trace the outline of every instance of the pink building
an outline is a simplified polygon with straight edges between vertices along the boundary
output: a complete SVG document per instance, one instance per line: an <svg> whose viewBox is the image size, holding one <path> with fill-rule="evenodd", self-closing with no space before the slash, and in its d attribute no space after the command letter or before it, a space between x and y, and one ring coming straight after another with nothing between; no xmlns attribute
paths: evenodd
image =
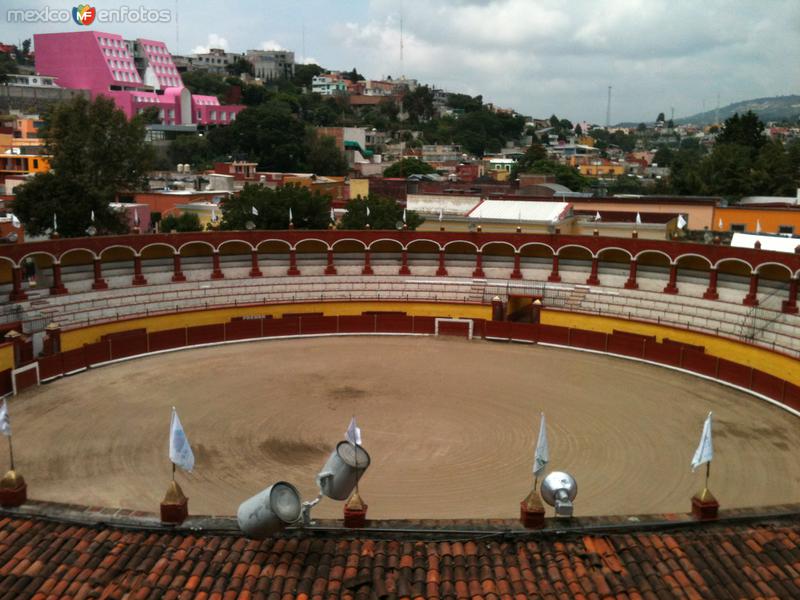
<svg viewBox="0 0 800 600"><path fill-rule="evenodd" d="M36 69L38 73L57 77L60 87L89 89L93 97L101 94L110 97L129 118L152 106L158 107L162 123L169 125L225 125L233 121L244 105L222 105L215 96L192 95L184 86L166 45L162 42L147 39L125 40L119 35L95 31L74 32L34 35Z"/></svg>

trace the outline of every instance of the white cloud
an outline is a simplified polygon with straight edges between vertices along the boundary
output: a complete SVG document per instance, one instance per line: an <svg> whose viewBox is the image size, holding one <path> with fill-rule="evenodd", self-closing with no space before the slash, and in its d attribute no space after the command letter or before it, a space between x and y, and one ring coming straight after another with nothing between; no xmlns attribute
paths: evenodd
<svg viewBox="0 0 800 600"><path fill-rule="evenodd" d="M286 48L278 42L272 39L261 42L260 47L261 50L269 51L270 50L283 50Z"/></svg>
<svg viewBox="0 0 800 600"><path fill-rule="evenodd" d="M205 46L201 45L196 46L191 52L195 54L204 54L209 52L211 48L216 48L226 50L229 48L228 40L215 33L208 34L208 45Z"/></svg>

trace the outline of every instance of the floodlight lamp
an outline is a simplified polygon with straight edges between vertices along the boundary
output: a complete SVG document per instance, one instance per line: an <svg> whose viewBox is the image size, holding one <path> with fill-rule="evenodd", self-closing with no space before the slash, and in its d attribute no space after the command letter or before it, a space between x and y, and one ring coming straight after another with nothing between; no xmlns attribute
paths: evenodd
<svg viewBox="0 0 800 600"><path fill-rule="evenodd" d="M363 447L344 440L339 442L317 476L317 481L321 494L332 499L342 501L347 500L361 477L370 465L370 456Z"/></svg>
<svg viewBox="0 0 800 600"><path fill-rule="evenodd" d="M254 539L262 539L279 532L300 520L302 511L300 495L297 489L291 483L279 481L240 504L237 513L237 521L242 532L248 537Z"/></svg>
<svg viewBox="0 0 800 600"><path fill-rule="evenodd" d="M245 227L247 230L251 230L255 229L256 226L254 222L249 220L245 223Z"/></svg>
<svg viewBox="0 0 800 600"><path fill-rule="evenodd" d="M572 502L577 495L577 482L571 475L565 472L555 471L545 477L541 485L541 495L545 502L555 508L557 517L571 518L573 513L573 506Z"/></svg>

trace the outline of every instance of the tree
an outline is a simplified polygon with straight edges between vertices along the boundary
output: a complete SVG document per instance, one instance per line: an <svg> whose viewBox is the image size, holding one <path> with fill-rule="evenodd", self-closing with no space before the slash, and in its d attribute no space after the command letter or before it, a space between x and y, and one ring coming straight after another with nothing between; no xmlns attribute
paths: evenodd
<svg viewBox="0 0 800 600"><path fill-rule="evenodd" d="M347 211L341 221L340 229L365 229L368 222L371 229L393 229L402 228L403 222L403 207L393 199L375 195L371 195L366 199L359 197L348 202ZM406 210L406 224L409 230L414 230L425 221L416 211ZM371 214L367 218L366 211L368 206Z"/></svg>
<svg viewBox="0 0 800 600"><path fill-rule="evenodd" d="M556 183L563 185L574 191L580 191L588 187L588 180L578 172L575 168L549 160L540 160L535 162L528 168L527 172L555 175Z"/></svg>
<svg viewBox="0 0 800 600"><path fill-rule="evenodd" d="M173 167L178 164L187 163L197 169L203 169L209 166L211 161L211 154L210 143L207 137L195 135L181 135L171 142L167 152L171 166Z"/></svg>
<svg viewBox="0 0 800 600"><path fill-rule="evenodd" d="M203 230L197 213L183 213L178 216L168 215L162 218L158 229L162 232L167 233L174 231L179 232L198 232Z"/></svg>
<svg viewBox="0 0 800 600"><path fill-rule="evenodd" d="M647 126L642 122L640 122L637 126L637 131L640 132L644 132L647 130Z"/></svg>
<svg viewBox="0 0 800 600"><path fill-rule="evenodd" d="M253 77L255 73L253 64L243 56L238 56L234 61L234 62L226 66L226 70L231 76L239 77L245 73Z"/></svg>
<svg viewBox="0 0 800 600"><path fill-rule="evenodd" d="M181 74L182 81L192 94L209 95L216 96L222 100L226 96L231 86L226 82L225 78L221 75L198 69L199 70L189 71Z"/></svg>
<svg viewBox="0 0 800 600"><path fill-rule="evenodd" d="M447 97L447 105L451 108L457 110L461 110L466 113L478 111L482 110L483 107L482 96L469 97L469 95L457 93L450 93Z"/></svg>
<svg viewBox="0 0 800 600"><path fill-rule="evenodd" d="M519 173L529 173L533 165L538 162L547 159L547 152L544 146L537 142L533 142L528 148L525 153L512 168L510 176L512 180L516 179Z"/></svg>
<svg viewBox="0 0 800 600"><path fill-rule="evenodd" d="M330 136L317 136L313 129L309 133L310 138L308 142L307 162L310 172L322 175L333 175L335 176L346 175L348 171L348 164L344 155L337 145L336 139Z"/></svg>
<svg viewBox="0 0 800 600"><path fill-rule="evenodd" d="M580 137L581 136L583 135L583 131L581 125L579 124L578 123L575 127L574 132L575 130L575 135Z"/></svg>
<svg viewBox="0 0 800 600"><path fill-rule="evenodd" d="M296 64L294 73L293 82L296 85L300 87L310 87L314 76L317 76L325 72L323 68L315 64Z"/></svg>
<svg viewBox="0 0 800 600"><path fill-rule="evenodd" d="M657 117L656 119L656 123L664 123L665 121L665 115L663 112L659 112Z"/></svg>
<svg viewBox="0 0 800 600"><path fill-rule="evenodd" d="M769 141L761 148L757 159L753 167L752 178L752 191L757 194L782 196L795 195L799 180L796 169L789 154L780 142Z"/></svg>
<svg viewBox="0 0 800 600"><path fill-rule="evenodd" d="M660 167L667 167L671 165L674 158L674 151L670 147L662 145L657 150L652 161Z"/></svg>
<svg viewBox="0 0 800 600"><path fill-rule="evenodd" d="M716 144L737 144L749 148L751 153L751 157L755 158L760 148L766 143L766 139L763 134L764 130L764 125L755 113L749 111L740 116L737 112L724 122L721 133L716 137Z"/></svg>
<svg viewBox="0 0 800 600"><path fill-rule="evenodd" d="M433 91L426 85L420 85L413 91L407 92L403 99L403 105L413 122L425 121L433 117L434 112L433 101Z"/></svg>
<svg viewBox="0 0 800 600"><path fill-rule="evenodd" d="M141 114L141 121L145 124L160 124L161 122L160 112L158 108L154 106L150 106L145 108Z"/></svg>
<svg viewBox="0 0 800 600"><path fill-rule="evenodd" d="M42 132L47 153L51 156L49 173L36 175L28 182L18 187L13 211L25 225L26 231L33 235L40 235L52 227L54 211L58 216L58 231L63 236L82 236L91 223L90 216L94 210L96 228L101 232L116 233L125 231L126 227L119 216L108 207L120 191L136 189L144 185L153 157L151 148L146 144L144 127L139 117L128 121L111 99L99 95L93 102L81 96L56 105L46 117Z"/></svg>
<svg viewBox="0 0 800 600"><path fill-rule="evenodd" d="M0 53L0 83L4 83L8 81L8 75L17 73L18 69L17 64L12 60L8 54L4 53Z"/></svg>
<svg viewBox="0 0 800 600"><path fill-rule="evenodd" d="M384 170L383 177L399 177L406 178L411 175L420 174L430 174L435 172L435 169L428 163L416 158L411 157L402 159Z"/></svg>
<svg viewBox="0 0 800 600"><path fill-rule="evenodd" d="M238 196L231 196L221 204L223 216L220 228L224 230L246 230L248 222L254 223L255 229L268 230L278 230L287 229L289 224L289 209L291 208L293 226L298 229L326 229L330 222L330 208L331 198L316 191L312 192L307 188L296 185L281 186L274 190L263 186L250 184L246 186ZM253 214L254 207L259 215Z"/></svg>

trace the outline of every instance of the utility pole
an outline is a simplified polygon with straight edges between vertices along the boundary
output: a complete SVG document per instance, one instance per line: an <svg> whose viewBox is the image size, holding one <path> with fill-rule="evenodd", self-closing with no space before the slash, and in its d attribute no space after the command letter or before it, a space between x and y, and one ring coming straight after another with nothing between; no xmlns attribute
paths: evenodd
<svg viewBox="0 0 800 600"><path fill-rule="evenodd" d="M606 123L606 129L610 128L611 112L611 100L612 86L608 86L607 99Z"/></svg>

